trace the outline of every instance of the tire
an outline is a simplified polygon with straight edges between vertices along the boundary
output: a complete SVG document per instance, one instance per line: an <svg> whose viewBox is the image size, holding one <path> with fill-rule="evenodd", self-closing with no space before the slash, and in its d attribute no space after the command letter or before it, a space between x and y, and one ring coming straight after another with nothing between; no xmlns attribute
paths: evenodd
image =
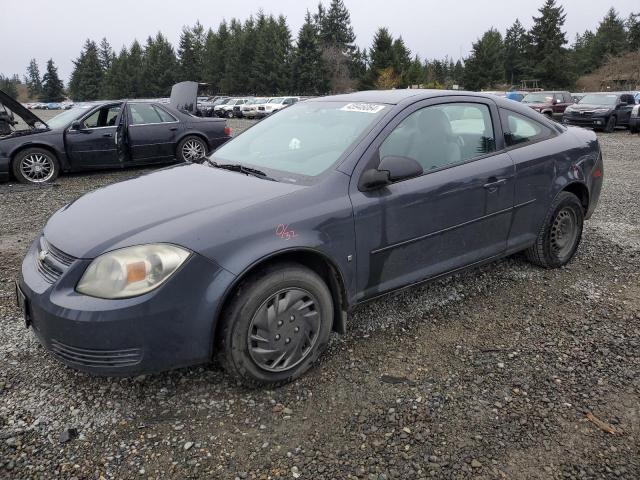
<svg viewBox="0 0 640 480"><path fill-rule="evenodd" d="M617 121L616 117L614 115L610 116L604 129L605 134L606 133L612 133L615 129Z"/></svg>
<svg viewBox="0 0 640 480"><path fill-rule="evenodd" d="M189 163L201 161L206 155L208 150L206 143L201 137L190 135L180 141L176 150L176 156L180 161Z"/></svg>
<svg viewBox="0 0 640 480"><path fill-rule="evenodd" d="M226 114L226 118L230 119L234 118L234 114L233 111L228 111Z"/></svg>
<svg viewBox="0 0 640 480"><path fill-rule="evenodd" d="M58 159L51 151L40 148L28 148L18 153L14 158L12 165L13 176L21 183L32 184L42 184L52 182L58 177L60 170Z"/></svg>
<svg viewBox="0 0 640 480"><path fill-rule="evenodd" d="M222 314L216 344L217 359L229 374L244 385L252 387L267 385L272 387L285 384L298 378L308 370L326 348L333 324L333 301L328 287L316 273L296 263L281 263L273 265L250 277L237 288L229 305Z"/></svg>
<svg viewBox="0 0 640 480"><path fill-rule="evenodd" d="M640 132L640 128L637 126L630 126L629 129L631 134L636 134Z"/></svg>
<svg viewBox="0 0 640 480"><path fill-rule="evenodd" d="M558 268L567 264L574 256L578 248L582 235L584 220L584 209L579 199L572 193L564 191L559 193L552 203L535 243L524 252L528 260L536 265L546 268Z"/></svg>

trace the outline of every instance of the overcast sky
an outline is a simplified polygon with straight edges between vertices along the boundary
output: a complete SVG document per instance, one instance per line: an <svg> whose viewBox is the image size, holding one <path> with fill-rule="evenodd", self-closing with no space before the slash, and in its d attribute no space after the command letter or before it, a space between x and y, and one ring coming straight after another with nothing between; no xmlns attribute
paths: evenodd
<svg viewBox="0 0 640 480"><path fill-rule="evenodd" d="M72 68L72 60L77 57L86 38L98 40L105 36L116 50L136 38L142 41L160 29L176 46L182 25L192 25L198 20L206 27L216 27L222 19L239 18L243 20L261 8L267 13L284 14L295 38L303 21L306 9L315 11L318 0L122 0L96 1L57 0L0 0L0 74L24 74L30 58L37 58L42 73L46 60L53 58L63 79L67 80ZM544 0L346 0L359 46L368 48L378 27L387 26L394 36L402 36L410 49L424 58L443 58L446 54L455 60L468 55L471 45L484 31L493 26L503 33L517 17L528 29ZM595 28L611 5L625 18L633 11L640 11L638 0L560 0L567 14L565 27L571 43L577 32ZM322 0L327 6L331 0Z"/></svg>

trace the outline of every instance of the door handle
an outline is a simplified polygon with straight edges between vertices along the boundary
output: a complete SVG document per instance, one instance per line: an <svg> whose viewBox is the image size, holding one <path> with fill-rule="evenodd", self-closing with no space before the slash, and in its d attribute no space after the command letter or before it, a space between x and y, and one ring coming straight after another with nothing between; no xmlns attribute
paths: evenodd
<svg viewBox="0 0 640 480"><path fill-rule="evenodd" d="M178 127L172 127L171 126L170 131L177 131L178 129Z"/></svg>
<svg viewBox="0 0 640 480"><path fill-rule="evenodd" d="M496 190L499 186L507 182L507 179L505 178L500 179L490 178L488 182L489 183L484 184L484 188L492 191Z"/></svg>

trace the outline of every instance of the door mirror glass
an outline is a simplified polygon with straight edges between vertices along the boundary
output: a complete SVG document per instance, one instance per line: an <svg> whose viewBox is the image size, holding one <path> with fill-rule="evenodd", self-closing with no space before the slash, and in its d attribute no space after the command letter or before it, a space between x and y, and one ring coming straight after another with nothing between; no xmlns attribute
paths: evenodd
<svg viewBox="0 0 640 480"><path fill-rule="evenodd" d="M81 122L78 120L76 120L71 123L71 130L77 130L75 131L81 130Z"/></svg>

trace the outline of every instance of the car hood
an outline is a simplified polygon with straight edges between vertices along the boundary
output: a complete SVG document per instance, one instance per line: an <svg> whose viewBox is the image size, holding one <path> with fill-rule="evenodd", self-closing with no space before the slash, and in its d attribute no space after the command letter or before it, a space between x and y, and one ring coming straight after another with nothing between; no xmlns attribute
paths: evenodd
<svg viewBox="0 0 640 480"><path fill-rule="evenodd" d="M185 81L173 85L169 102L172 107L180 111L186 111L190 113L195 114L197 110L197 95L199 83L191 81Z"/></svg>
<svg viewBox="0 0 640 480"><path fill-rule="evenodd" d="M523 101L523 105L525 105L529 107L538 109L542 108L546 108L551 107L551 104L545 103L524 103Z"/></svg>
<svg viewBox="0 0 640 480"><path fill-rule="evenodd" d="M77 258L93 258L107 251L132 245L159 242L178 244L195 251L202 242L202 227L254 205L260 204L303 188L297 185L265 180L235 172L217 169L197 164L184 164L158 171L96 190L83 196L55 213L45 226L44 233L50 243L62 251Z"/></svg>
<svg viewBox="0 0 640 480"><path fill-rule="evenodd" d="M605 109L609 110L613 108L613 107L605 105L591 104L575 104L570 107L571 111L575 111L579 112L586 111L592 111L598 109Z"/></svg>
<svg viewBox="0 0 640 480"><path fill-rule="evenodd" d="M36 123L40 123L46 126L46 123L44 122L32 112L25 107L20 103L1 90L0 91L0 103L10 110L16 115L23 119L24 122L32 128L35 128Z"/></svg>

